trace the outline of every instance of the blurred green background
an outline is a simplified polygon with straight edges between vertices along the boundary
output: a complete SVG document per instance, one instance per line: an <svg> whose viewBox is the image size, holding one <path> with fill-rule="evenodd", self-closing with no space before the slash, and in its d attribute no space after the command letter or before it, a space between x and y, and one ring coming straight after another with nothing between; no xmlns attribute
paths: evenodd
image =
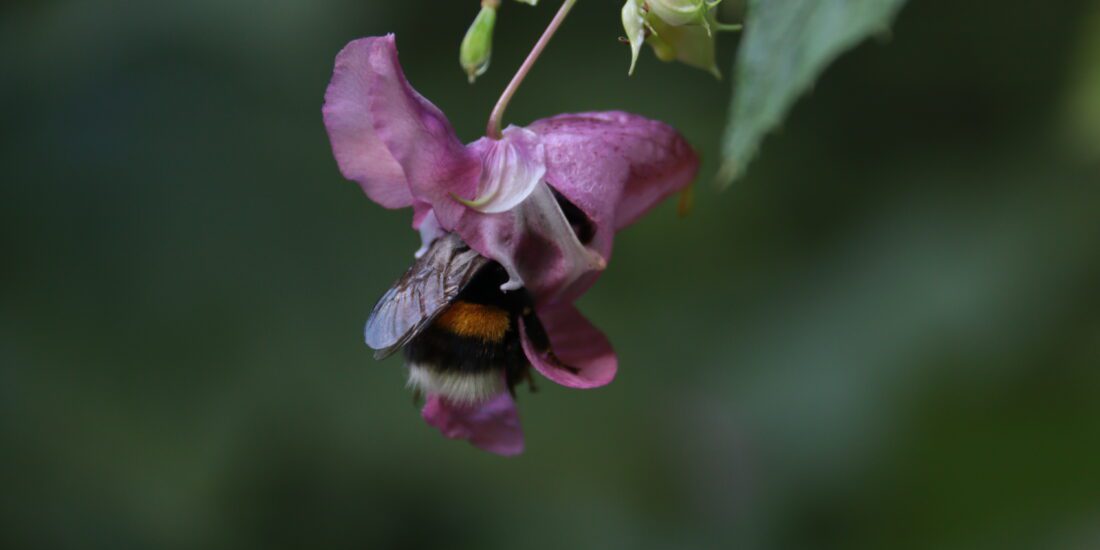
<svg viewBox="0 0 1100 550"><path fill-rule="evenodd" d="M396 31L404 69L413 85L445 111L466 141L479 137L494 100L557 6L503 5L491 72L470 87L457 63L457 47L478 1L256 0L216 1L23 0L0 7L0 238L5 256L0 274L0 544L7 548L888 548L1100 548L1100 6L1095 2L910 2L890 35L864 44L832 66L737 185L720 194L710 186L731 83L644 55L629 80L617 1L581 1L510 107L509 120L521 124L560 112L620 108L667 121L682 130L705 159L693 215L678 220L673 200L619 236L612 265L580 306L611 337L621 357L620 375L608 388L577 392L542 383L538 394L519 396L528 453L506 460L442 438L418 418L398 359L374 362L360 332L373 302L406 267L418 242L407 213L381 210L338 174L321 121L320 106L336 52L352 38ZM728 75L737 36L722 35L720 64Z"/></svg>

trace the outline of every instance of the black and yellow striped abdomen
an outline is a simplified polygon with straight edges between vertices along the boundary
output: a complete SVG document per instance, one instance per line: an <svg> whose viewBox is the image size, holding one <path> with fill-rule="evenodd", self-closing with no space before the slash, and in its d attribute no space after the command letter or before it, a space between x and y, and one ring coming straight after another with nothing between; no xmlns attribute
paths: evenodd
<svg viewBox="0 0 1100 550"><path fill-rule="evenodd" d="M512 388L525 374L528 367L519 336L519 317L529 302L524 290L503 293L499 287L507 278L500 266L491 266L482 273L418 335L405 346L404 353L410 372L409 384L425 392L441 394L458 401L475 402Z"/></svg>
<svg viewBox="0 0 1100 550"><path fill-rule="evenodd" d="M495 305L474 303L456 299L433 323L443 330L458 336L472 338L491 343L503 341L507 332L511 328L513 323L509 311L501 307Z"/></svg>

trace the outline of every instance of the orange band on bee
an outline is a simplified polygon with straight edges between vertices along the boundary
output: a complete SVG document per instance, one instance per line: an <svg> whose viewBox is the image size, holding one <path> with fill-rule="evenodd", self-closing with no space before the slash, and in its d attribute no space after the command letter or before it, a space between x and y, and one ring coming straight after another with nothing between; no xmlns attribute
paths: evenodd
<svg viewBox="0 0 1100 550"><path fill-rule="evenodd" d="M475 338L487 341L496 342L503 340L506 333L510 326L510 318L506 310L490 305L478 304L462 301L454 301L435 321L436 325L450 332L460 336Z"/></svg>

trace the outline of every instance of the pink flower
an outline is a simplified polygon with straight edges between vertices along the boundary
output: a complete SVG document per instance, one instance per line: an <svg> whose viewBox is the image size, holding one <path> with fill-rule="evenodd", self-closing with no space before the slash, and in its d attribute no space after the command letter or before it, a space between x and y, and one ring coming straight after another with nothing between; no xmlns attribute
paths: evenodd
<svg viewBox="0 0 1100 550"><path fill-rule="evenodd" d="M421 232L424 244L417 256L439 254L440 246L428 250L443 235L456 234L473 252L467 257L501 265L500 292L525 289L535 312L519 318L517 331L525 357L541 374L562 385L577 388L599 387L611 381L617 369L617 358L607 338L571 304L596 281L610 256L615 232L627 226L667 196L691 184L699 165L694 151L676 131L665 124L620 111L561 115L539 120L526 127L509 126L498 141L487 137L462 145L443 113L409 86L400 67L393 35L354 40L337 56L334 74L325 97L323 116L342 175L359 183L370 199L387 208L413 207L413 227ZM467 439L482 449L505 455L519 454L523 447L522 432L510 391L513 379L492 395L464 401L429 384L423 417L448 437ZM368 326L368 343L377 349L400 347L431 319L419 317L381 337ZM538 344L539 322L551 349ZM460 285L452 284L446 297L452 300ZM392 289L376 309L376 314L394 294Z"/></svg>

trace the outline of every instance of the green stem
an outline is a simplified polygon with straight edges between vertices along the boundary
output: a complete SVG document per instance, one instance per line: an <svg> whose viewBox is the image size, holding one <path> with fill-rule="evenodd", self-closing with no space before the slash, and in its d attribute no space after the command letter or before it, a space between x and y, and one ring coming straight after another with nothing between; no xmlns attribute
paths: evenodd
<svg viewBox="0 0 1100 550"><path fill-rule="evenodd" d="M486 134L491 138L498 139L502 138L501 125L505 110L524 79L577 0L565 0L557 13L535 45L502 94L491 113L487 126Z"/></svg>

